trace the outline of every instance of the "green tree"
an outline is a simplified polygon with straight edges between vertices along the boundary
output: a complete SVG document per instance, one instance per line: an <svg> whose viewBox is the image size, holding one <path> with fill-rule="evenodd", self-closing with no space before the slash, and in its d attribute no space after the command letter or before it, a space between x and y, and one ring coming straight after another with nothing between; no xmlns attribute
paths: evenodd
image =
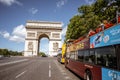
<svg viewBox="0 0 120 80"><path fill-rule="evenodd" d="M46 57L47 56L44 52L40 52L39 55L39 56Z"/></svg>
<svg viewBox="0 0 120 80"><path fill-rule="evenodd" d="M13 51L6 49L0 49L0 55L9 56L22 56L22 52Z"/></svg>
<svg viewBox="0 0 120 80"><path fill-rule="evenodd" d="M76 39L86 34L88 34L89 30L92 29L94 30L96 28L104 21L102 20L106 20L110 21L112 19L116 17L116 10L120 10L120 0L116 0L117 2L110 5L108 4L109 2L109 0L97 0L96 2L91 5L84 5L79 7L78 10L79 14L74 16L71 18L69 23L68 26L66 34L66 37L65 42L68 39ZM113 6L118 6L118 8L116 8Z"/></svg>

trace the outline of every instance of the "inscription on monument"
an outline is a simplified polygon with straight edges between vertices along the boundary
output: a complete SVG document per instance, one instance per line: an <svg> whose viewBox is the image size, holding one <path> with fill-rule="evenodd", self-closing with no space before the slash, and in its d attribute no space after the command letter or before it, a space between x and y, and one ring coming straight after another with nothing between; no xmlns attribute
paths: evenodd
<svg viewBox="0 0 120 80"><path fill-rule="evenodd" d="M54 38L59 38L60 36L60 34L58 33L53 33L52 36Z"/></svg>
<svg viewBox="0 0 120 80"><path fill-rule="evenodd" d="M27 37L35 37L35 33L27 33Z"/></svg>

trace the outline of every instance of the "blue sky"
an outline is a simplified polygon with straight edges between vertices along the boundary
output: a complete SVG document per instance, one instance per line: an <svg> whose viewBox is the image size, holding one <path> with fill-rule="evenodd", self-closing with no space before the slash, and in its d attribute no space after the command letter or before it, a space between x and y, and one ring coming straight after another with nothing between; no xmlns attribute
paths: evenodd
<svg viewBox="0 0 120 80"><path fill-rule="evenodd" d="M55 21L62 22L64 24L63 27L62 35L62 39L64 39L65 32L67 28L67 24L69 23L70 18L79 13L78 12L77 10L81 5L90 4L95 0L0 0L0 48L6 48L10 50L19 51L24 51L25 32L25 25L27 20L31 20L48 21ZM44 38L43 38L40 45L43 52L47 51L48 45L48 39ZM44 44L46 45L43 45Z"/></svg>

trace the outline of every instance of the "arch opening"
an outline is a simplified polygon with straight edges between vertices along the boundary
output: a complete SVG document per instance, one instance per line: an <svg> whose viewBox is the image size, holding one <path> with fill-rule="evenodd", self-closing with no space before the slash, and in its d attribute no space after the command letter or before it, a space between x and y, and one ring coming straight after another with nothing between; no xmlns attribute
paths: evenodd
<svg viewBox="0 0 120 80"><path fill-rule="evenodd" d="M39 34L38 43L38 55L40 55L40 52L45 53L46 56L50 55L49 54L49 36L46 34L41 34L40 36Z"/></svg>

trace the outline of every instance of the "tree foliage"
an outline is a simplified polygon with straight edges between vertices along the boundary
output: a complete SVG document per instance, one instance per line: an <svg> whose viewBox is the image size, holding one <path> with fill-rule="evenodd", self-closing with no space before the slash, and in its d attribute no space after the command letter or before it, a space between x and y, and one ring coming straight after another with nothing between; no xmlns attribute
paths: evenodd
<svg viewBox="0 0 120 80"><path fill-rule="evenodd" d="M13 51L6 49L0 49L0 55L7 56L21 56L22 54L22 52Z"/></svg>
<svg viewBox="0 0 120 80"><path fill-rule="evenodd" d="M66 34L66 40L69 39L75 39L79 38L79 37L84 35L88 33L90 29L94 29L93 30L99 26L97 25L99 25L104 21L102 20L107 20L109 21L114 18L116 17L116 12L117 8L119 11L120 7L120 0L116 0L116 3L113 3L113 4L109 6L109 2L110 4L109 0L97 0L96 2L91 5L84 5L79 7L78 10L79 14L74 16L71 18L69 23L68 26ZM118 6L118 8L114 7L117 6Z"/></svg>
<svg viewBox="0 0 120 80"><path fill-rule="evenodd" d="M46 57L48 56L43 52L41 52L40 51L39 56Z"/></svg>

